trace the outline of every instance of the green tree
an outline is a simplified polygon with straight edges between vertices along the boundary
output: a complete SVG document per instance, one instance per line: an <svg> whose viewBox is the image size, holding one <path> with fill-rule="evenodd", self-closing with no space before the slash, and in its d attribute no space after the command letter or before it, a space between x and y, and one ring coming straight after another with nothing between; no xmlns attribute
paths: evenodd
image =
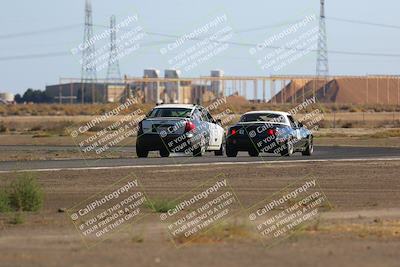
<svg viewBox="0 0 400 267"><path fill-rule="evenodd" d="M35 90L30 88L26 90L22 97L18 99L20 102L17 101L17 98L16 100L18 103L24 102L43 103L47 103L51 101L51 98L47 95L45 91L37 90Z"/></svg>

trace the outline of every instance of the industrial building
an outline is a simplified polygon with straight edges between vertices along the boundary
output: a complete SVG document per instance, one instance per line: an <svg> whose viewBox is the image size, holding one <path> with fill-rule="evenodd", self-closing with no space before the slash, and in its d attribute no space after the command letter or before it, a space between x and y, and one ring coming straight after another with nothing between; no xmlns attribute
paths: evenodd
<svg viewBox="0 0 400 267"><path fill-rule="evenodd" d="M104 83L96 82L98 83L86 83L70 81L72 82L69 82L46 86L46 94L51 98L53 103L68 103L72 104L77 103L97 103L120 102L126 95L125 84L119 83L112 84Z"/></svg>
<svg viewBox="0 0 400 267"><path fill-rule="evenodd" d="M7 92L3 92L5 93L0 93L0 103L6 104L13 103L14 101L14 94Z"/></svg>
<svg viewBox="0 0 400 267"><path fill-rule="evenodd" d="M136 80L132 81L126 80L122 83L109 83L105 80L103 81L99 80L93 83L83 83L75 79L61 79L59 84L46 86L46 94L51 98L53 103L105 103L120 102L130 96L137 96L144 103L199 103L206 102L223 95L222 82L217 80L205 84L188 79L182 78L179 70L170 69L164 70L164 78L160 78L160 71L156 69L145 69L143 76L140 81ZM220 70L213 70L210 77L223 77L223 72Z"/></svg>
<svg viewBox="0 0 400 267"><path fill-rule="evenodd" d="M171 69L164 70L164 79L161 79L159 70L155 69L145 69L144 71L143 80L131 83L128 81L132 88L140 88L143 94L142 96L143 102L148 103L186 103L184 104L206 102L221 96L223 95L222 81L213 81L209 84L203 84L194 80L182 78L179 70ZM213 70L211 73L211 77L223 77L223 71L219 70ZM149 82L145 80L149 78ZM156 80L153 83L152 79Z"/></svg>

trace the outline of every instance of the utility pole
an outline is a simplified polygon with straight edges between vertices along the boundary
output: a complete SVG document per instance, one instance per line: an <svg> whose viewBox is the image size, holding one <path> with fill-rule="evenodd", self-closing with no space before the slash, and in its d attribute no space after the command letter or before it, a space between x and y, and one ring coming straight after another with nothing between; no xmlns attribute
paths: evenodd
<svg viewBox="0 0 400 267"><path fill-rule="evenodd" d="M112 15L110 21L110 49L108 66L107 75L107 83L112 83L121 82L121 76L119 64L118 55L116 31L116 19L114 15Z"/></svg>
<svg viewBox="0 0 400 267"><path fill-rule="evenodd" d="M316 69L316 73L318 77L319 78L323 77L325 81L324 87L324 91L323 92L325 97L327 79L329 75L328 49L327 42L326 22L325 17L325 0L320 0L320 11L319 28L318 51Z"/></svg>
<svg viewBox="0 0 400 267"><path fill-rule="evenodd" d="M93 40L93 29L92 10L92 6L90 0L86 0L85 5L85 16L84 37L82 47L83 45L82 58L81 81L81 89L82 103L84 102L85 88L88 84L92 84L92 102L95 103L94 90L94 85L97 80L96 68L95 63L96 58L95 57L95 45L94 47L95 40Z"/></svg>

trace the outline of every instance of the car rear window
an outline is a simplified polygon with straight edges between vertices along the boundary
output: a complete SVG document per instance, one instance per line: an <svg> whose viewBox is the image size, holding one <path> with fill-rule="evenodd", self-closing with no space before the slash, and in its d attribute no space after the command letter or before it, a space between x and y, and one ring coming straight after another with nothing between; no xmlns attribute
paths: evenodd
<svg viewBox="0 0 400 267"><path fill-rule="evenodd" d="M283 123L286 121L285 120L284 116L278 114L268 113L256 113L252 114L247 114L242 116L240 120L240 122L258 122Z"/></svg>
<svg viewBox="0 0 400 267"><path fill-rule="evenodd" d="M148 116L149 118L166 117L180 117L184 118L189 116L191 113L191 109L181 108L156 108L151 111Z"/></svg>

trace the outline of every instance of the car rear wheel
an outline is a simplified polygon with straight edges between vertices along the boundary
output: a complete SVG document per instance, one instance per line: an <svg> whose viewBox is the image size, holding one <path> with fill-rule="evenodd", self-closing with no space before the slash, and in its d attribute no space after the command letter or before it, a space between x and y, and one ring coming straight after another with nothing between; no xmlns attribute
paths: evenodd
<svg viewBox="0 0 400 267"><path fill-rule="evenodd" d="M311 156L313 153L314 152L313 139L314 138L310 137L307 144L306 150L302 152L302 155L305 156Z"/></svg>
<svg viewBox="0 0 400 267"><path fill-rule="evenodd" d="M248 154L252 157L258 157L259 156L259 152L255 149L252 149L248 151Z"/></svg>
<svg viewBox="0 0 400 267"><path fill-rule="evenodd" d="M196 157L202 157L204 155L205 151L205 150L204 146L200 146L202 145L198 146L193 150L193 156Z"/></svg>
<svg viewBox="0 0 400 267"><path fill-rule="evenodd" d="M193 151L193 157L201 157L205 154L206 150L206 140L202 137L201 141L195 145L194 144Z"/></svg>
<svg viewBox="0 0 400 267"><path fill-rule="evenodd" d="M202 147L199 147L193 150L193 156L196 157L202 157L204 153L203 152Z"/></svg>
<svg viewBox="0 0 400 267"><path fill-rule="evenodd" d="M170 154L168 150L164 149L159 151L161 157L169 157Z"/></svg>
<svg viewBox="0 0 400 267"><path fill-rule="evenodd" d="M144 149L139 146L136 146L136 153L138 158L147 158L149 153L150 152Z"/></svg>
<svg viewBox="0 0 400 267"><path fill-rule="evenodd" d="M227 157L237 157L238 153L238 151L233 148L232 148L228 146L226 146L226 153Z"/></svg>

